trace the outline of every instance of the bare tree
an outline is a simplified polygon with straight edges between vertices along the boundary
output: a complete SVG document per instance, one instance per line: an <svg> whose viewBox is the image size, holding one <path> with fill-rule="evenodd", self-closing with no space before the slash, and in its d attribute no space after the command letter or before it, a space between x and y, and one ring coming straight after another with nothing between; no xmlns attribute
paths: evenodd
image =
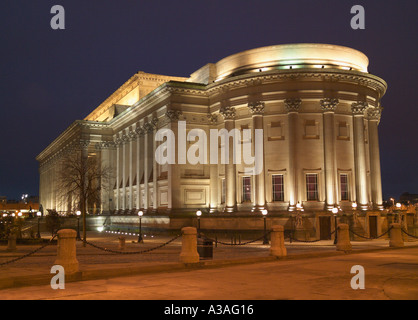
<svg viewBox="0 0 418 320"><path fill-rule="evenodd" d="M88 155L81 150L75 150L62 157L58 178L58 185L61 201L67 204L68 211L80 210L82 215L83 223L83 246L86 246L86 216L88 205L89 204L95 207L100 206L102 188L106 188L110 173L110 168L102 165L96 154L90 154Z"/></svg>

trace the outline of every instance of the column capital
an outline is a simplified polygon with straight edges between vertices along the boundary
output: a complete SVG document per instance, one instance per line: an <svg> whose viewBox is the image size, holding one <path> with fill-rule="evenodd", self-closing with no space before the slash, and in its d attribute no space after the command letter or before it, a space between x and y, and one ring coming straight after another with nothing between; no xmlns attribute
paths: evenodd
<svg viewBox="0 0 418 320"><path fill-rule="evenodd" d="M176 121L178 121L181 115L183 114L181 110L167 110L167 113L166 111L165 116L169 122Z"/></svg>
<svg viewBox="0 0 418 320"><path fill-rule="evenodd" d="M207 116L208 122L211 124L216 124L218 122L218 118L216 114L208 113Z"/></svg>
<svg viewBox="0 0 418 320"><path fill-rule="evenodd" d="M285 108L285 109L288 113L291 112L298 112L300 108L302 100L299 98L289 98L284 100Z"/></svg>
<svg viewBox="0 0 418 320"><path fill-rule="evenodd" d="M236 111L234 107L228 106L224 106L220 109L219 113L223 116L224 120L234 120L236 116Z"/></svg>
<svg viewBox="0 0 418 320"><path fill-rule="evenodd" d="M368 108L367 111L366 116L368 120L375 121L380 121L381 116L383 108L379 107L375 108Z"/></svg>
<svg viewBox="0 0 418 320"><path fill-rule="evenodd" d="M352 102L351 108L353 115L364 115L364 111L368 108L368 103L363 101L358 101L353 103Z"/></svg>
<svg viewBox="0 0 418 320"><path fill-rule="evenodd" d="M323 112L334 112L336 108L339 103L339 100L336 98L325 98L321 100L320 101L320 105Z"/></svg>
<svg viewBox="0 0 418 320"><path fill-rule="evenodd" d="M253 102L249 102L248 104L248 108L249 108L252 115L263 115L265 110L265 103L262 101L257 101Z"/></svg>
<svg viewBox="0 0 418 320"><path fill-rule="evenodd" d="M115 147L116 143L113 141L102 141L97 143L96 143L95 147L97 147L95 148L99 150L106 149L110 149Z"/></svg>
<svg viewBox="0 0 418 320"><path fill-rule="evenodd" d="M87 148L89 146L90 142L89 140L81 139L79 141L79 146L82 148Z"/></svg>

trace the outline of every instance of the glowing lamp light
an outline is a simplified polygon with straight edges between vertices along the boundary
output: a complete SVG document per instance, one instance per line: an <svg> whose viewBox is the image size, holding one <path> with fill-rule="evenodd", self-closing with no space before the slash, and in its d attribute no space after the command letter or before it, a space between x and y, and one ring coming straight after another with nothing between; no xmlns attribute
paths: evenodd
<svg viewBox="0 0 418 320"><path fill-rule="evenodd" d="M22 215L22 212L18 212L18 216L21 217L22 217L23 213Z"/></svg>
<svg viewBox="0 0 418 320"><path fill-rule="evenodd" d="M81 215L81 211L79 209L77 212L76 210L76 215L79 216Z"/></svg>
<svg viewBox="0 0 418 320"><path fill-rule="evenodd" d="M401 208L401 203L397 202L399 203L396 203L396 206L398 209Z"/></svg>
<svg viewBox="0 0 418 320"><path fill-rule="evenodd" d="M334 214L337 214L338 212L338 208L334 207L332 210L333 215Z"/></svg>
<svg viewBox="0 0 418 320"><path fill-rule="evenodd" d="M197 209L196 214L199 218L202 214L202 211L201 210L198 210Z"/></svg>
<svg viewBox="0 0 418 320"><path fill-rule="evenodd" d="M143 216L143 211L139 211L138 214L138 216L141 216L139 217Z"/></svg>
<svg viewBox="0 0 418 320"><path fill-rule="evenodd" d="M39 210L36 214L39 218L42 214Z"/></svg>
<svg viewBox="0 0 418 320"><path fill-rule="evenodd" d="M352 203L352 208L355 209L357 208L357 203L355 202Z"/></svg>
<svg viewBox="0 0 418 320"><path fill-rule="evenodd" d="M263 216L266 216L268 214L268 210L267 209L263 209L261 212Z"/></svg>
<svg viewBox="0 0 418 320"><path fill-rule="evenodd" d="M98 232L102 232L104 229L102 226L97 228Z"/></svg>

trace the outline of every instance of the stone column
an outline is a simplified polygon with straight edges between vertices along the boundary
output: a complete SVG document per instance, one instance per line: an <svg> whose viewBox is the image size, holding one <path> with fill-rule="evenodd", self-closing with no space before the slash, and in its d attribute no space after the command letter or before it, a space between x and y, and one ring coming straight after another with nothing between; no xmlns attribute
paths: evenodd
<svg viewBox="0 0 418 320"><path fill-rule="evenodd" d="M264 153L263 156L263 161L262 165L263 167L262 171L258 174L254 176L255 204L254 210L259 212L264 209L266 204L265 187L265 181L264 158ZM252 115L253 127L252 141L252 145L254 146L255 138L255 130L259 129L263 130L263 145L264 143L264 129L263 118L265 106L264 102L259 101L253 102L248 104L248 106ZM254 156L256 156L255 151L254 152Z"/></svg>
<svg viewBox="0 0 418 320"><path fill-rule="evenodd" d="M284 243L284 227L281 225L274 225L276 226L272 226L271 238L271 242L270 255L272 255L278 257L282 257L287 256L287 250Z"/></svg>
<svg viewBox="0 0 418 320"><path fill-rule="evenodd" d="M369 126L369 134L370 162L372 198L373 204L376 209L383 210L382 184L381 179L380 151L379 146L378 125L380 121L381 116L382 108L369 108L367 113L367 117Z"/></svg>
<svg viewBox="0 0 418 320"><path fill-rule="evenodd" d="M180 255L180 262L185 263L198 263L199 261L199 255L197 251L197 232L196 228L192 227L185 227L183 228L182 229L182 249Z"/></svg>
<svg viewBox="0 0 418 320"><path fill-rule="evenodd" d="M236 182L236 166L234 163L234 141L233 143L225 141L228 145L229 155L228 162L225 166L226 192L226 208L225 208L227 212L233 212L237 210L237 205ZM234 107L228 106L223 106L220 110L220 114L223 116L225 129L229 132L235 128L235 120L236 112ZM228 135L226 139L229 139Z"/></svg>
<svg viewBox="0 0 418 320"><path fill-rule="evenodd" d="M136 179L137 183L136 196L136 207L138 210L142 208L141 206L142 200L141 186L140 186L142 174L143 174L143 166L141 166L141 150L142 152L141 144L142 138L144 133L142 128L138 124L135 131L136 131L137 136L136 137ZM142 163L143 165L143 160Z"/></svg>
<svg viewBox="0 0 418 320"><path fill-rule="evenodd" d="M168 164L167 172L168 194L168 201L167 210L169 214L175 209L181 209L181 204L180 188L181 186L179 165L180 161L178 161L179 157L179 143L184 143L180 141L178 129L178 121L182 115L182 111L178 110L167 110L165 115L167 123L167 128L173 132L175 141L175 159L174 164Z"/></svg>
<svg viewBox="0 0 418 320"><path fill-rule="evenodd" d="M285 109L288 114L288 130L287 134L288 138L289 158L289 162L288 167L289 169L287 181L289 198L289 211L293 211L296 209L296 205L298 201L297 196L297 153L297 138L296 133L298 129L298 112L300 108L301 104L301 99L297 98L284 99Z"/></svg>
<svg viewBox="0 0 418 320"><path fill-rule="evenodd" d="M57 258L55 261L54 265L60 265L63 267L66 274L71 274L79 271L79 265L78 261L76 257L76 231L71 229L63 229L58 231L58 235Z"/></svg>
<svg viewBox="0 0 418 320"><path fill-rule="evenodd" d="M153 178L153 211L154 213L158 211L158 198L159 194L158 185L158 164L155 158L155 155L157 147L157 142L155 138L156 132L158 129L157 125L158 121L158 118L154 118L152 121L153 125L152 138L152 157L153 175L152 180Z"/></svg>
<svg viewBox="0 0 418 320"><path fill-rule="evenodd" d="M131 131L129 133L129 162L128 166L129 170L129 197L128 206L129 210L133 210L133 182L134 178L133 173L133 164L134 166L133 159L133 149L134 145L133 145L135 137L135 133Z"/></svg>
<svg viewBox="0 0 418 320"><path fill-rule="evenodd" d="M339 102L338 99L332 98L326 98L320 101L321 108L323 112L323 128L324 136L323 140L324 146L324 156L325 178L326 202L326 210L332 210L338 202L337 191L337 185L335 143L335 129L334 113L337 106Z"/></svg>
<svg viewBox="0 0 418 320"><path fill-rule="evenodd" d="M121 140L118 138L115 139L116 151L116 208L114 209L119 210L120 208L120 192L119 188L120 184L120 152Z"/></svg>
<svg viewBox="0 0 418 320"><path fill-rule="evenodd" d="M364 112L368 106L367 102L363 102L359 101L352 104L353 121L354 137L354 150L356 185L356 189L357 201L360 209L364 210L368 210L368 201L367 178L366 155L365 151L364 120Z"/></svg>
<svg viewBox="0 0 418 320"><path fill-rule="evenodd" d="M124 211L127 207L126 206L126 174L127 169L126 152L127 137L124 133L122 140L123 138L122 147L122 160L121 158L122 166L122 191L121 189L122 197L122 201L121 206Z"/></svg>
<svg viewBox="0 0 418 320"><path fill-rule="evenodd" d="M111 156L110 154L113 143L109 141L104 141L96 144L96 149L100 150L100 155L101 161L99 165L101 166L101 170L102 174L106 175L108 177L102 177L100 182L101 186L100 191L101 189L101 212L106 213L110 211L110 199L113 198L111 194L113 186L111 182Z"/></svg>

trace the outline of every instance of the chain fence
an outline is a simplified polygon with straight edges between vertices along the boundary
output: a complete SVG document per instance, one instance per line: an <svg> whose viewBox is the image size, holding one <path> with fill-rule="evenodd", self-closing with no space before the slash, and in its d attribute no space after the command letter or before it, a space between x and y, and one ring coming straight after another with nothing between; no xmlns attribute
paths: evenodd
<svg viewBox="0 0 418 320"><path fill-rule="evenodd" d="M28 253L21 256L5 262L0 263L0 267L3 266L16 262L32 255L38 252L44 248L50 245L57 235L58 234L56 234L52 236L52 237L47 243L36 249Z"/></svg>
<svg viewBox="0 0 418 320"><path fill-rule="evenodd" d="M285 239L289 239L290 244L291 243L294 242L309 243L313 243L321 241L323 241L323 239L309 240L303 240L297 239L291 235L287 236L289 237L285 237ZM331 238L331 235L335 233L335 229L334 231L330 232L329 237ZM331 239L327 239L330 240L332 240Z"/></svg>
<svg viewBox="0 0 418 320"><path fill-rule="evenodd" d="M357 236L364 239L371 240L377 239L382 237L390 232L390 231L393 227L391 226L387 231L378 236L374 237L367 237L359 234L355 232L351 229L349 229L350 232L356 236Z"/></svg>
<svg viewBox="0 0 418 320"><path fill-rule="evenodd" d="M418 239L418 237L410 234L405 230L402 228L401 231L408 236L413 238Z"/></svg>
<svg viewBox="0 0 418 320"><path fill-rule="evenodd" d="M97 249L115 254L141 254L150 252L161 248L169 244L178 239L181 235L181 234L176 236L168 241L162 244L155 247L139 251L123 251L115 250L100 246L96 244L90 242L86 240L80 240L93 247Z"/></svg>
<svg viewBox="0 0 418 320"><path fill-rule="evenodd" d="M199 237L205 240L214 242L215 244L219 244L229 246L242 246L250 244L261 240L268 236L271 232L270 230L269 232L267 232L260 237L256 239L245 242L235 243L229 243L220 241L217 239L215 239L209 238L202 234L199 235Z"/></svg>

